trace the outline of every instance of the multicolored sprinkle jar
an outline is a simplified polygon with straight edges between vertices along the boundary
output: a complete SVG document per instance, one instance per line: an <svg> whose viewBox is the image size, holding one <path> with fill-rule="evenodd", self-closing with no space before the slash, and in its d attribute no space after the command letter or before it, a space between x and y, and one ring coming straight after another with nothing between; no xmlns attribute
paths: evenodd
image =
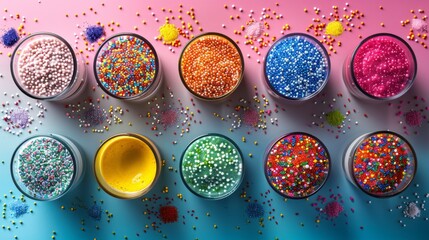
<svg viewBox="0 0 429 240"><path fill-rule="evenodd" d="M146 100L155 94L161 85L161 77L162 73L160 60L154 48L149 41L139 35L132 33L122 33L113 36L106 40L100 47L94 59L94 69L95 77L99 85L106 93L115 98L130 100Z"/></svg>
<svg viewBox="0 0 429 240"><path fill-rule="evenodd" d="M31 137L18 146L12 157L11 168L12 178L17 188L26 196L35 200L48 201L58 199L76 187L80 182L84 175L84 162L81 153L76 145L69 139L60 135L53 134L49 135L42 135Z"/></svg>
<svg viewBox="0 0 429 240"><path fill-rule="evenodd" d="M347 178L356 186L369 195L376 197L390 197L399 194L407 188L413 179L416 171L417 161L415 153L409 142L401 136L393 132L387 131L381 131L362 135L351 143L345 153L344 160L344 167Z"/></svg>
<svg viewBox="0 0 429 240"><path fill-rule="evenodd" d="M151 190L155 184L161 172L161 159L159 151L153 142L142 135L130 133L124 133L113 136L102 143L95 156L94 165L94 170L97 181L102 189L107 193L115 197L125 199L134 199L142 196Z"/></svg>
<svg viewBox="0 0 429 240"><path fill-rule="evenodd" d="M395 35L387 33L380 33L365 38L356 48L353 53L346 59L343 69L344 81L349 90L355 95L365 99L386 100L390 100L398 98L407 92L411 87L415 79L417 71L417 62L413 51L409 45L402 39Z"/></svg>
<svg viewBox="0 0 429 240"><path fill-rule="evenodd" d="M244 176L243 171L243 160L241 152L236 144L230 139L225 136L217 134L209 134L200 137L191 142L183 153L180 165L180 170L183 181L190 191L202 198L216 200L225 198L232 194L240 185Z"/></svg>
<svg viewBox="0 0 429 240"><path fill-rule="evenodd" d="M205 33L194 38L185 46L179 60L179 73L182 81L188 91L197 97L204 100L219 100L224 99L233 93L237 89L243 78L244 72L244 61L241 51L235 42L225 35L218 33Z"/></svg>
<svg viewBox="0 0 429 240"><path fill-rule="evenodd" d="M55 101L67 99L78 96L85 87L86 81L86 70L82 55L76 55L69 43L61 37L52 33L36 33L28 36L19 43L12 54L11 65L12 78L20 90L28 96L35 99Z"/></svg>
<svg viewBox="0 0 429 240"><path fill-rule="evenodd" d="M281 195L287 198L298 199L306 198L314 194L323 186L327 179L330 171L330 157L327 149L321 141L315 137L306 133L295 132L286 135L275 141L267 148L264 163L264 170L267 181L273 189Z"/></svg>
<svg viewBox="0 0 429 240"><path fill-rule="evenodd" d="M274 96L283 99L298 101L305 101L315 96L324 88L327 83L330 72L330 60L327 52L323 45L316 39L308 34L298 33L292 33L284 36L274 43L269 50L264 61L263 78L269 92Z"/></svg>

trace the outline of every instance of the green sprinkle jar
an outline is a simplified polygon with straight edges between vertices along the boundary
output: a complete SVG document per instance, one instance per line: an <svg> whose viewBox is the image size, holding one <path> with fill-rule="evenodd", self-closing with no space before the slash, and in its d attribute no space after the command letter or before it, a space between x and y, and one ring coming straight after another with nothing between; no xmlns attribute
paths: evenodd
<svg viewBox="0 0 429 240"><path fill-rule="evenodd" d="M81 181L84 175L84 164L83 157L78 147L69 139L63 136L54 134L48 135L40 135L29 138L19 145L12 156L11 167L11 173L13 181L18 189L26 196L32 199L42 201L47 201L56 200L75 188Z"/></svg>
<svg viewBox="0 0 429 240"><path fill-rule="evenodd" d="M193 193L198 196L206 199L217 200L225 198L229 196L238 188L242 181L244 175L243 168L243 158L241 152L236 144L232 140L225 136L218 134L208 134L197 138L189 144L183 153L180 165L180 171L182 179L188 189Z"/></svg>

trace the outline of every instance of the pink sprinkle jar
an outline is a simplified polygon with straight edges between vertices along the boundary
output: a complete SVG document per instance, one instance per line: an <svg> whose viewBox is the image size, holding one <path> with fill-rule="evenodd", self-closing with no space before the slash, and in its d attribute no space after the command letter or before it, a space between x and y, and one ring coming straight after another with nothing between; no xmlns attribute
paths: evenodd
<svg viewBox="0 0 429 240"><path fill-rule="evenodd" d="M346 58L343 68L343 75L344 81L350 92L356 96L364 99L387 100L392 100L400 97L406 93L411 87L415 79L417 71L417 63L415 55L411 47L402 39L395 35L387 33L378 33L370 36L366 38L359 44L351 55Z"/></svg>
<svg viewBox="0 0 429 240"><path fill-rule="evenodd" d="M82 56L75 53L71 45L63 38L53 33L42 32L29 35L18 44L13 53L11 60L11 67L12 77L16 85L23 93L32 98L40 100L55 101L69 99L78 95L84 88L86 81L86 73L85 64Z"/></svg>

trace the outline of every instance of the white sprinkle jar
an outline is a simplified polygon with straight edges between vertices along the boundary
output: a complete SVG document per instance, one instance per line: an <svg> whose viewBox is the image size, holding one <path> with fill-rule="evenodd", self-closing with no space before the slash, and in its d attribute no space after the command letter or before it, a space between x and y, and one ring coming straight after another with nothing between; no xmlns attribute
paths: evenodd
<svg viewBox="0 0 429 240"><path fill-rule="evenodd" d="M14 51L11 60L11 70L13 79L20 90L28 96L32 98L40 100L55 101L69 99L78 95L84 88L86 81L86 72L84 60L81 56L75 54L70 44L64 39L56 34L43 32L29 35L20 42Z"/></svg>
<svg viewBox="0 0 429 240"><path fill-rule="evenodd" d="M77 187L84 177L85 168L83 156L78 146L67 137L55 134L41 135L31 137L21 143L16 149L12 157L11 166L11 173L13 181L22 194L34 200L43 201L50 201L58 199Z"/></svg>

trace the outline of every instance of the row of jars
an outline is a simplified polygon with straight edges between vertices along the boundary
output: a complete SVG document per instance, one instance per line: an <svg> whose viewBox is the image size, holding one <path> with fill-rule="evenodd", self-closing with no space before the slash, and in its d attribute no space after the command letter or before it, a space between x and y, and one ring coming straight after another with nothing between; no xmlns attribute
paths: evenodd
<svg viewBox="0 0 429 240"><path fill-rule="evenodd" d="M27 95L35 99L56 101L78 96L80 91L84 88L87 81L85 64L82 56L75 54L70 44L60 36L50 33L37 33L24 38L16 48L11 59L12 76L17 86ZM410 89L416 77L417 63L412 49L404 40L392 34L383 33L370 36L363 40L346 60L343 66L343 77L345 84L354 95L367 99L388 100L398 98ZM106 93L115 98L129 100L143 100L152 97L162 85L162 63L152 44L140 35L129 33L122 33L109 38L101 44L94 58L93 71L98 84ZM293 33L284 36L272 45L263 62L262 78L269 92L275 97L297 102L308 100L318 94L326 86L331 70L331 65L328 52L318 40L308 34ZM236 43L228 37L219 33L206 33L192 39L184 48L180 56L178 69L180 77L187 90L198 98L205 100L218 100L226 98L237 89L243 78L245 65L242 53Z"/></svg>
<svg viewBox="0 0 429 240"><path fill-rule="evenodd" d="M33 136L21 143L14 152L11 163L11 175L16 186L24 195L35 200L46 201L58 199L78 186L85 174L86 162L80 148L74 141L62 135L53 134ZM411 183L416 172L417 162L416 155L410 143L400 135L389 131L366 133L352 141L344 152L343 163L344 172L351 183L369 195L376 197L391 197L404 191ZM112 136L103 142L94 156L93 169L95 177L100 187L111 196L123 199L133 199L141 197L148 193L154 186L161 173L162 163L159 150L149 138L136 133L125 133ZM300 199L307 198L321 189L330 174L332 161L327 148L319 139L310 134L302 132L292 132L272 141L266 148L262 167L268 184L278 193L285 198ZM205 199L219 200L228 197L238 189L244 177L244 162L241 150L233 140L221 134L207 134L194 139L183 151L180 162L180 174L184 184L192 193Z"/></svg>

